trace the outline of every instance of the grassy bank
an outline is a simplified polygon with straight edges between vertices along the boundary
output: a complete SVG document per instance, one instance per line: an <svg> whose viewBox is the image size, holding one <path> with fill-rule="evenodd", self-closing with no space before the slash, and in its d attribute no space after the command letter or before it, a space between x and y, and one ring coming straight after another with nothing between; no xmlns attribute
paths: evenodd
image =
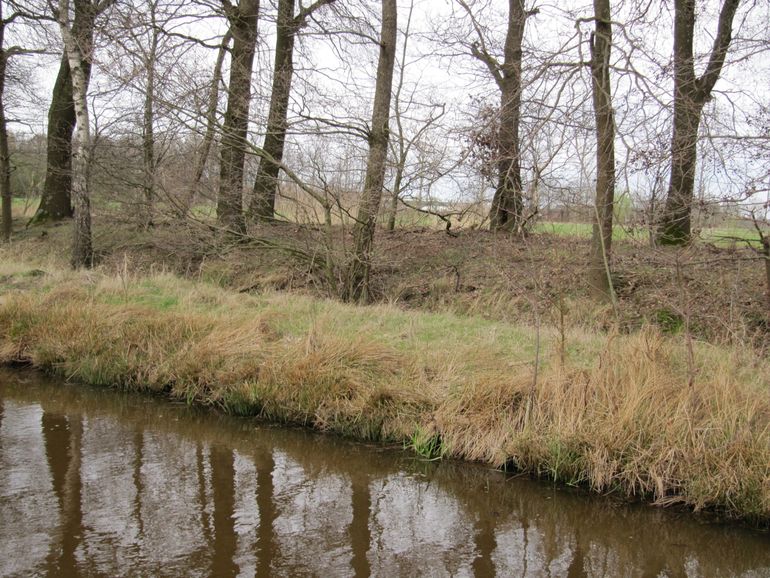
<svg viewBox="0 0 770 578"><path fill-rule="evenodd" d="M650 328L630 335L592 333L574 328L563 337L553 329L510 325L472 316L408 311L389 306L361 308L315 298L275 293L247 295L165 274L142 276L75 273L56 268L44 273L21 264L5 263L0 268L0 363L27 362L51 372L88 383L161 393L192 403L210 404L231 412L304 425L362 439L404 442L423 455L478 460L588 487L599 492L611 491L667 504L684 503L696 509L718 509L731 516L767 523L770 513L770 365L751 352L694 342L691 351L683 337L665 337Z"/></svg>

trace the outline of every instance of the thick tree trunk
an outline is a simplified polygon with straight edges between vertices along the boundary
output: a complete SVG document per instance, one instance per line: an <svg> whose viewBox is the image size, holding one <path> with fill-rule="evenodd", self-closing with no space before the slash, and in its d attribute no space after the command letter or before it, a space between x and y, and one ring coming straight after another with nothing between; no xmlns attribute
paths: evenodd
<svg viewBox="0 0 770 578"><path fill-rule="evenodd" d="M74 230L71 263L74 268L89 267L93 264L89 181L91 164L91 149L90 124L87 97L89 62L91 58L90 45L86 47L90 52L84 52L84 48L69 21L69 0L59 0L58 11L58 18L66 55L69 63L72 86L72 100L75 112L77 135L72 157L73 168L72 173L72 193L74 208Z"/></svg>
<svg viewBox="0 0 770 578"><path fill-rule="evenodd" d="M36 222L55 221L73 216L71 197L71 172L72 168L71 145L75 122L75 114L72 102L72 87L69 64L65 54L62 58L54 87L48 114L47 151L46 175L40 203L32 221Z"/></svg>
<svg viewBox="0 0 770 578"><path fill-rule="evenodd" d="M241 0L237 7L227 8L227 16L234 41L232 50L228 102L224 120L221 146L220 183L217 207L217 216L219 224L231 233L240 234L245 233L245 223L243 213L243 187L244 165L247 142L248 117L251 98L251 76L258 30L258 22L259 0Z"/></svg>
<svg viewBox="0 0 770 578"><path fill-rule="evenodd" d="M12 230L12 203L10 179L10 158L6 118L4 104L4 93L6 76L7 60L8 56L5 50L4 43L5 21L3 20L2 7L0 5L0 197L2 204L2 240L6 243L10 241Z"/></svg>
<svg viewBox="0 0 770 578"><path fill-rule="evenodd" d="M310 15L320 7L333 2L335 0L317 0L305 7L295 16L295 0L279 0L276 28L276 38L274 72L267 128L262 148L264 155L260 160L253 188L253 194L249 210L252 219L269 220L274 218L279 176L288 125L287 117L294 69L293 60L295 37Z"/></svg>
<svg viewBox="0 0 770 578"><path fill-rule="evenodd" d="M671 172L664 212L661 221L658 241L662 244L685 244L689 242L691 233L691 217L697 158L697 137L702 107L690 94L676 99L674 109L674 124L671 153Z"/></svg>
<svg viewBox="0 0 770 578"><path fill-rule="evenodd" d="M294 18L295 0L279 0L277 21L274 74L267 128L262 149L265 155L261 158L254 183L253 194L250 211L253 218L268 220L274 218L279 171L279 164L282 160L287 126L287 118L293 72L293 62L294 40L299 24Z"/></svg>
<svg viewBox="0 0 770 578"><path fill-rule="evenodd" d="M658 243L681 245L689 242L691 235L691 218L697 156L697 137L702 109L719 77L731 39L731 28L740 0L724 0L720 13L717 32L706 69L701 77L696 77L694 67L693 44L696 0L675 0L674 5L675 11L674 34L674 128L672 137L670 178L665 208L659 226Z"/></svg>
<svg viewBox="0 0 770 578"><path fill-rule="evenodd" d="M490 212L490 229L494 231L517 231L521 224L523 209L522 181L520 163L519 125L520 121L522 64L522 45L527 14L524 5L524 0L509 0L508 28L504 50L504 64L500 66L498 82L501 93L500 122L498 141L498 184L494 195Z"/></svg>
<svg viewBox="0 0 770 578"><path fill-rule="evenodd" d="M397 37L397 7L396 0L382 0L382 25L380 41L380 49L372 117L371 130L369 136L369 153L363 193L359 205L354 232L354 251L348 272L346 288L344 297L349 300L368 301L370 297L369 278L376 220L381 201L385 173L389 135L390 104Z"/></svg>
<svg viewBox="0 0 770 578"><path fill-rule="evenodd" d="M52 94L51 102L48 113L46 175L40 203L36 212L32 219L33 223L62 220L73 216L72 197L72 139L76 122L70 64L67 55L63 54ZM93 39L93 32L96 10L90 0L76 0L74 3L75 13L72 25L72 32L80 46L82 54L90 55ZM91 67L90 58L85 58L83 68L87 84L90 77Z"/></svg>
<svg viewBox="0 0 770 578"><path fill-rule="evenodd" d="M597 153L597 173L594 218L589 270L589 282L595 295L600 298L607 299L612 297L612 288L609 275L612 243L614 195L615 184L614 117L612 105L610 78L610 57L612 42L610 0L594 0L595 32L592 38L591 49L592 96L596 123Z"/></svg>

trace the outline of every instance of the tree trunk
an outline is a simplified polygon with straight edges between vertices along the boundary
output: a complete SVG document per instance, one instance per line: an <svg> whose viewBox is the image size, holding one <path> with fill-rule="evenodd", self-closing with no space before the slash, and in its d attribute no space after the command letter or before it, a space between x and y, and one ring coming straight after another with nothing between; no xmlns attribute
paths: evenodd
<svg viewBox="0 0 770 578"><path fill-rule="evenodd" d="M4 80L0 80L0 196L2 199L2 236L3 242L9 242L11 237L12 229L12 202L10 176L11 170L7 128L4 108L4 104L2 101ZM0 73L4 78L5 71L3 69ZM4 60L4 56L0 56L0 60ZM5 68L4 62L0 67Z"/></svg>
<svg viewBox="0 0 770 578"><path fill-rule="evenodd" d="M702 107L691 95L683 96L675 99L674 110L674 123L671 153L671 174L664 211L661 220L658 243L679 245L688 243L691 235L691 216L697 157L697 137Z"/></svg>
<svg viewBox="0 0 770 578"><path fill-rule="evenodd" d="M276 28L276 38L274 72L267 128L262 148L264 155L260 160L253 188L253 194L249 209L250 216L254 219L269 220L274 219L280 167L283 157L285 141L288 125L287 119L293 73L293 54L296 34L313 12L322 6L330 3L335 0L317 0L304 8L295 16L295 0L279 0Z"/></svg>
<svg viewBox="0 0 770 578"><path fill-rule="evenodd" d="M612 299L612 288L609 276L613 226L613 215L615 180L614 121L610 80L610 57L612 42L610 0L594 0L595 32L591 40L591 52L592 94L596 125L597 151L597 174L592 238L589 271L589 282L595 296L601 299Z"/></svg>
<svg viewBox="0 0 770 578"><path fill-rule="evenodd" d="M88 76L87 71L90 67L91 52L85 52L79 38L75 36L74 26L70 28L69 17L69 0L59 0L58 11L58 21L64 43L64 48L69 64L72 87L72 100L75 112L77 135L72 156L72 193L74 208L74 230L71 263L74 268L89 267L93 264L89 181L91 164L91 146L89 113L87 100Z"/></svg>
<svg viewBox="0 0 770 578"><path fill-rule="evenodd" d="M407 143L402 119L401 102L401 95L404 87L406 67L412 17L414 9L414 0L411 0L405 29L403 33L403 40L401 48L401 61L397 85L393 95L394 103L394 118L397 130L397 148L394 152L396 156L396 172L394 182L393 193L390 199L390 206L388 211L387 230L392 232L395 227L405 167L412 142Z"/></svg>
<svg viewBox="0 0 770 578"><path fill-rule="evenodd" d="M46 174L40 204L31 222L57 221L74 216L71 201L71 184L72 174L71 144L75 123L75 114L72 102L72 87L69 64L65 54L61 61L59 71L54 86L48 115Z"/></svg>
<svg viewBox="0 0 770 578"><path fill-rule="evenodd" d="M147 73L143 115L143 165L144 177L143 188L145 205L144 210L144 225L149 228L153 223L153 209L155 193L155 174L156 170L154 128L155 82L155 68L159 37L159 33L156 23L156 17L157 3L152 3L150 7L152 28L150 45L146 65L146 75Z"/></svg>
<svg viewBox="0 0 770 578"><path fill-rule="evenodd" d="M672 139L670 181L664 211L659 225L658 242L662 244L682 245L688 243L691 237L691 216L697 156L697 137L702 109L719 77L731 39L732 22L740 0L725 0L721 8L717 31L706 69L701 77L696 77L694 67L693 42L695 19L695 0L675 0L674 5L675 11L674 34L674 126Z"/></svg>
<svg viewBox="0 0 770 578"><path fill-rule="evenodd" d="M57 221L74 216L72 204L72 138L76 122L76 116L73 100L73 91L69 60L65 52L62 57L54 87L48 114L46 175L40 204L31 222L36 223L50 221ZM76 0L74 3L75 13L72 25L72 32L80 46L82 54L89 55L93 44L93 32L96 10L89 0ZM90 77L91 67L90 57L83 61L83 70L87 84Z"/></svg>
<svg viewBox="0 0 770 578"><path fill-rule="evenodd" d="M524 0L509 0L508 28L504 50L504 63L500 68L498 82L501 93L500 122L498 142L498 184L494 195L490 212L490 229L494 231L517 231L521 224L523 209L522 181L520 163L519 125L520 121L522 61L522 44L527 14L524 7Z"/></svg>
<svg viewBox="0 0 770 578"><path fill-rule="evenodd" d="M393 193L390 199L390 206L388 212L387 231L394 231L395 227L398 210L398 203L400 199L400 193L403 180L403 176L405 159L402 156L396 168L396 173L394 181Z"/></svg>
<svg viewBox="0 0 770 578"><path fill-rule="evenodd" d="M210 149L215 135L217 108L219 97L219 85L222 80L222 70L226 53L227 53L232 36L229 30L223 38L219 48L212 76L211 86L209 91L206 114L206 130L201 145L201 149L196 164L188 205L185 209L188 210L194 201L198 186L202 177L207 161Z"/></svg>
<svg viewBox="0 0 770 578"><path fill-rule="evenodd" d="M378 65L371 128L369 136L369 153L363 193L358 210L354 233L354 252L348 271L346 289L344 297L349 300L368 301L370 297L369 278L376 219L379 210L384 182L389 135L389 123L391 94L397 37L397 7L396 0L382 0L382 24Z"/></svg>
<svg viewBox="0 0 770 578"><path fill-rule="evenodd" d="M217 207L217 216L219 224L230 232L236 234L245 233L245 225L243 213L243 179L249 111L251 96L251 76L258 30L258 22L259 0L241 0L237 6L227 8L226 12L234 42L232 50L228 102L224 120L221 148L220 183Z"/></svg>
<svg viewBox="0 0 770 578"><path fill-rule="evenodd" d="M276 34L275 63L270 106L266 132L262 149L265 155L261 158L253 187L253 194L250 211L253 218L268 220L274 218L279 171L279 164L282 160L287 126L287 118L293 72L293 61L294 39L299 26L294 17L295 0L279 0Z"/></svg>
<svg viewBox="0 0 770 578"><path fill-rule="evenodd" d="M4 94L8 56L5 50L4 43L5 22L3 19L2 8L0 4L0 196L2 204L2 240L6 243L10 241L12 230L12 203L10 179L10 155L9 151L7 127L5 112Z"/></svg>

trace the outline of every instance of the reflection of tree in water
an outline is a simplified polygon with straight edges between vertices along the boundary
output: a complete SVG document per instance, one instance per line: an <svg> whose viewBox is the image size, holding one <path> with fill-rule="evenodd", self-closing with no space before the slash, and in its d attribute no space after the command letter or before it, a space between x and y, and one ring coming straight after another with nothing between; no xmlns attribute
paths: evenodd
<svg viewBox="0 0 770 578"><path fill-rule="evenodd" d="M214 443L210 448L211 481L214 506L213 520L214 532L214 547L212 555L211 576L224 577L237 575L238 569L234 561L237 546L234 525L235 502L234 493L234 485L235 475L233 450Z"/></svg>
<svg viewBox="0 0 770 578"><path fill-rule="evenodd" d="M418 472L403 454L296 431L268 428L253 429L255 425L147 400L81 388L24 384L14 388L11 377L5 387L7 397L34 403L45 398L42 430L48 471L62 517L46 563L46 570L57 575L86 571L85 565L99 562L75 554L95 547L84 542L105 537L83 532L83 518L93 506L83 501L82 468L92 457L83 453L92 449L83 445L83 415L106 426L98 435L120 436L131 441L124 467L131 484L130 516L138 528L141 551L162 550L162 545L146 543L145 527L157 526L157 488L160 478L175 486L174 508L189 508L184 520L192 520L201 546L189 542L187 563L228 576L238 571L234 558L239 541L233 514L242 504L236 504L234 451L254 464L255 494L248 507L259 510L259 523L253 543L258 576L324 562L315 553L332 544L355 575L378 574L383 558L393 557L397 544L391 543L379 517L387 507L394 517L386 525L410 536L409 551L421 557L430 550L433 572L466 570L479 575L524 568L534 574L578 576L604 574L679 575L696 566L709 575L733 575L750 570L764 572L770 565L767 538L737 528L698 525L690 518L646 507L624 506L603 498L590 498L525 480L506 481L502 474L455 462L421 465ZM297 542L290 521L307 534ZM393 510L391 505L406 497L410 506ZM0 405L0 420L7 419L8 405ZM124 553L115 558L147 562ZM419 560L405 563L405 570L425 561ZM111 468L124 462L110 457ZM428 514L427 522L414 518Z"/></svg>
<svg viewBox="0 0 770 578"><path fill-rule="evenodd" d="M274 483L273 478L275 467L275 461L271 450L264 448L258 448L254 453L254 464L256 468L257 485L256 492L256 501L259 514L259 525L257 539L257 576L270 576L274 552L278 546L274 538L274 524L277 517L277 510L274 500Z"/></svg>
<svg viewBox="0 0 770 578"><path fill-rule="evenodd" d="M197 491L196 504L198 508L198 517L201 528L204 541L210 551L213 551L213 531L211 527L211 521L209 513L208 485L207 472L207 454L206 449L203 443L199 442L196 445L196 485Z"/></svg>
<svg viewBox="0 0 770 578"><path fill-rule="evenodd" d="M46 457L53 487L60 509L60 526L58 530L59 542L52 540L51 549L46 560L46 574L52 576L74 576L79 574L76 554L84 533L82 505L82 480L81 476L83 421L82 415L73 414L68 416L44 411L41 421Z"/></svg>
<svg viewBox="0 0 770 578"><path fill-rule="evenodd" d="M145 533L144 524L142 513L142 497L144 493L144 489L142 479L142 468L144 461L144 432L140 425L135 431L133 437L134 454L132 467L133 471L132 476L132 481L135 489L134 494L134 502L132 512L132 517L135 521L138 535L140 539L144 537ZM140 545L138 542L136 546L138 550Z"/></svg>
<svg viewBox="0 0 770 578"><path fill-rule="evenodd" d="M356 577L370 576L371 572L368 555L371 545L371 534L369 525L371 516L371 499L369 475L365 472L352 472L350 481L351 495L352 518L350 526L350 538L352 550L352 559L351 564Z"/></svg>

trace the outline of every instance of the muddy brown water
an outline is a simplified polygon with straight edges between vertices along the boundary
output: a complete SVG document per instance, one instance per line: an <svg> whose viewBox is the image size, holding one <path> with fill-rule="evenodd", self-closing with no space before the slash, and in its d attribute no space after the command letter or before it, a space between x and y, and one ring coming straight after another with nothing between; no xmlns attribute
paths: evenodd
<svg viewBox="0 0 770 578"><path fill-rule="evenodd" d="M67 384L28 371L0 370L0 575L5 576L446 576L770 576L770 535L736 526L705 521L699 517L640 505L628 505L462 463L425 463L397 449L355 443L294 429L273 427L148 397Z"/></svg>

